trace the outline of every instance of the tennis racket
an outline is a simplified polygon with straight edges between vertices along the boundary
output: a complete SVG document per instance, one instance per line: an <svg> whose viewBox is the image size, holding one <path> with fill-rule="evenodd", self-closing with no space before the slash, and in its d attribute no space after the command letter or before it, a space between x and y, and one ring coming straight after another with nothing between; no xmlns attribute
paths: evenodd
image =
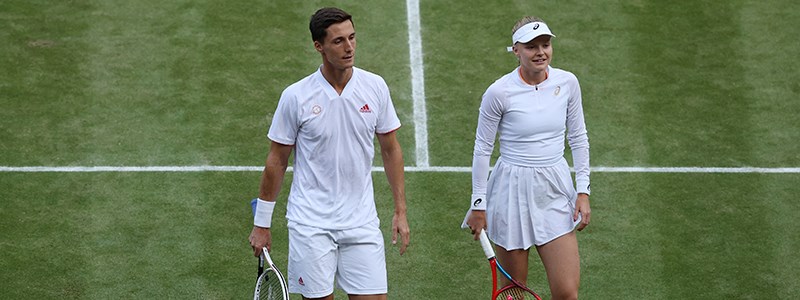
<svg viewBox="0 0 800 300"><path fill-rule="evenodd" d="M262 247L262 253L259 257L257 277L254 293L254 300L289 300L288 286L285 278L275 265L270 256L267 247ZM254 215L258 199L253 199L251 202L251 207Z"/></svg>
<svg viewBox="0 0 800 300"><path fill-rule="evenodd" d="M527 287L510 276L497 261L493 247L484 230L481 230L480 235L480 242L486 256L489 261L492 275L492 294L491 299L496 300L541 300L541 297ZM511 283L499 289L498 290L497 270L511 282Z"/></svg>
<svg viewBox="0 0 800 300"><path fill-rule="evenodd" d="M266 247L263 247L261 256L259 258L257 283L256 281L253 300L288 300L289 296L287 284L285 279L282 274L277 268L273 262Z"/></svg>

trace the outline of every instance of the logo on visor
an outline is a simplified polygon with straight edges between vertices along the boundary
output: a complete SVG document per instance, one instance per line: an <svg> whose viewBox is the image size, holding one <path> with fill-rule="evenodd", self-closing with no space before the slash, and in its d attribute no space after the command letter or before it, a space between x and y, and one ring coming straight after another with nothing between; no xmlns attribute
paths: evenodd
<svg viewBox="0 0 800 300"><path fill-rule="evenodd" d="M537 30L538 29L540 24L536 23L535 25L534 23L533 30Z"/></svg>

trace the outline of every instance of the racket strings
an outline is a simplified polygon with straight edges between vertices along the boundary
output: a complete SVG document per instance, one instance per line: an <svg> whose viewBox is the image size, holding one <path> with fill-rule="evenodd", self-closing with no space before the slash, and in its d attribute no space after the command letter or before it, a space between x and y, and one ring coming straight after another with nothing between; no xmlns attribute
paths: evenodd
<svg viewBox="0 0 800 300"><path fill-rule="evenodd" d="M259 299L264 300L284 300L283 288L279 279L276 273L271 269L266 269L259 279Z"/></svg>
<svg viewBox="0 0 800 300"><path fill-rule="evenodd" d="M501 290L495 298L495 300L539 300L539 299L524 289L516 286L507 286Z"/></svg>

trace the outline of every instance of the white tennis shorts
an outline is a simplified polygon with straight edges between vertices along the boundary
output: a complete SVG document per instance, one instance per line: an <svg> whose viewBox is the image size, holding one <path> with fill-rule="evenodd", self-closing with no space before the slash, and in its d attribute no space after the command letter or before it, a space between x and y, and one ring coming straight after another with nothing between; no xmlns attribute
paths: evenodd
<svg viewBox="0 0 800 300"><path fill-rule="evenodd" d="M383 237L379 227L379 221L377 220L363 226L351 229L339 230L330 230L298 224L290 221L288 225L289 246L288 281L290 293L299 293L308 298L320 298L331 294L334 290L334 283L348 294L360 295L377 294L385 294L388 290Z"/></svg>
<svg viewBox="0 0 800 300"><path fill-rule="evenodd" d="M487 233L490 239L507 250L528 249L533 245L540 246L572 231L580 220L574 222L572 218L574 212L577 195L567 162L563 158L556 165L545 167L525 167L513 165L503 162L501 157L497 162L489 178L487 189Z"/></svg>

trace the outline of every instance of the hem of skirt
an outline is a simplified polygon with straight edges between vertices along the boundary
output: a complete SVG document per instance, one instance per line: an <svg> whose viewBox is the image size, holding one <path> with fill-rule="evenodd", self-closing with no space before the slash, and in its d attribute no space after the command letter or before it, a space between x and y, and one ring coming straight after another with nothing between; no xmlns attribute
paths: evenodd
<svg viewBox="0 0 800 300"><path fill-rule="evenodd" d="M522 247L516 247L510 248L500 244L495 243L495 245L497 245L507 250L507 251L518 250L528 250L532 247L535 246L537 247L542 246L554 240L570 233L574 231L577 226L577 223L574 227L569 230L565 232L556 235L548 240L545 241L541 243L537 243L535 242L530 245L525 245Z"/></svg>

